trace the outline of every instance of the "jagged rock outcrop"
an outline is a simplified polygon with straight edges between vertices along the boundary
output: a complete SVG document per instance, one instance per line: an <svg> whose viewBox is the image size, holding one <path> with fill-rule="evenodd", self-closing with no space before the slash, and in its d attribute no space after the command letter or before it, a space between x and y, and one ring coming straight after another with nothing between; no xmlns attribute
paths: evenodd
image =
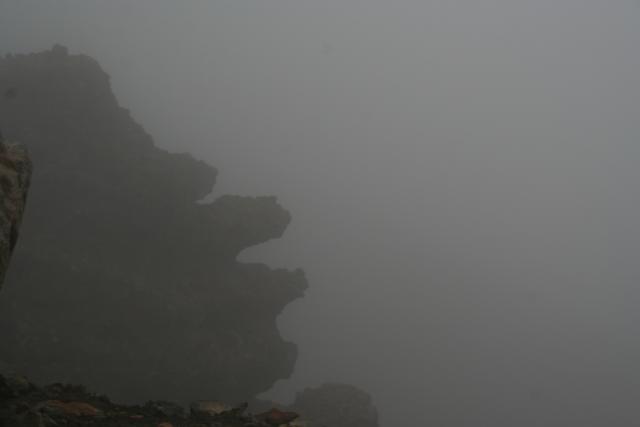
<svg viewBox="0 0 640 427"><path fill-rule="evenodd" d="M21 238L0 299L0 359L40 383L61 381L84 384L119 401L222 399L232 402L248 399L269 388L278 379L290 376L296 359L296 346L282 340L274 320L287 304L302 295L307 284L303 272L272 269L264 265L237 263L236 257L243 249L281 236L291 218L273 197L224 196L208 204L195 203L211 192L217 173L212 167L185 154L173 154L156 148L148 135L117 102L110 88L108 76L91 57L70 54L59 46L50 51L26 55L13 55L0 59L0 127L11 140L20 140L28 147L35 165L28 209L23 221Z"/></svg>
<svg viewBox="0 0 640 427"><path fill-rule="evenodd" d="M18 234L25 207L32 169L30 158L24 146L19 144L6 142L0 133L0 289L1 289L8 267L11 255L17 242Z"/></svg>
<svg viewBox="0 0 640 427"><path fill-rule="evenodd" d="M316 388L308 388L297 394L295 401L291 408L295 411L303 415L308 427L321 427L325 426L336 427L378 427L378 414L369 394L351 385L339 384L325 384Z"/></svg>

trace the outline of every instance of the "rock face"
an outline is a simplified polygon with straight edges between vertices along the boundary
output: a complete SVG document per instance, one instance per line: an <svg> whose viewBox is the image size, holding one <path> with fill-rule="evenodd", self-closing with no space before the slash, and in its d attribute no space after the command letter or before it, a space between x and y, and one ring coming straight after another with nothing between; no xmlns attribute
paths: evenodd
<svg viewBox="0 0 640 427"><path fill-rule="evenodd" d="M6 143L0 134L0 289L7 271L10 258L17 241L19 229L25 207L32 169L30 160L24 145Z"/></svg>
<svg viewBox="0 0 640 427"><path fill-rule="evenodd" d="M84 384L119 401L223 399L232 402L248 399L270 387L278 379L289 377L296 359L296 346L282 340L274 320L289 302L302 296L307 283L302 271L273 270L264 265L239 263L235 258L243 249L281 236L291 218L273 197L224 196L208 204L195 203L211 192L217 170L184 154L171 154L155 147L150 136L118 104L110 89L109 78L92 58L69 54L63 47L41 53L0 58L0 127L8 138L24 142L38 167L35 171L19 244L0 299L0 359L40 383L60 381Z"/></svg>
<svg viewBox="0 0 640 427"><path fill-rule="evenodd" d="M325 426L336 427L378 427L378 414L370 396L365 392L351 385L337 384L326 384L316 388L309 388L298 394L291 409L301 414L307 423L308 427L321 427Z"/></svg>

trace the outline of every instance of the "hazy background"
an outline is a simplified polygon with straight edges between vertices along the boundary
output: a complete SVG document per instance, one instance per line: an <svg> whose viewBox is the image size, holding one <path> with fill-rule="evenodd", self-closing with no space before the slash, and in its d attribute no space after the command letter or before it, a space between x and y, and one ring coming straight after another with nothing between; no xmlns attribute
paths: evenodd
<svg viewBox="0 0 640 427"><path fill-rule="evenodd" d="M0 52L42 50L58 42L97 58L112 77L115 93L164 149L190 152L218 167L221 173L215 193L276 194L295 217L284 238L246 252L242 257L306 270L312 286L305 299L290 306L279 321L284 335L299 344L300 356L294 378L279 383L269 396L289 401L294 391L329 380L358 384L373 394L385 426L618 426L638 424L640 395L639 281L640 277L640 3L636 1L566 0L428 0L416 1L349 0L191 1L148 0L0 0Z"/></svg>

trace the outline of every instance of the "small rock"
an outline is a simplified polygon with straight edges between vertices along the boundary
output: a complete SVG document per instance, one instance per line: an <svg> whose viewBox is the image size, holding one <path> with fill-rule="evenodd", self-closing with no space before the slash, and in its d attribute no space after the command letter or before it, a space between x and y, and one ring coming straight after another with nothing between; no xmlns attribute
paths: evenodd
<svg viewBox="0 0 640 427"><path fill-rule="evenodd" d="M22 395L27 393L32 390L33 386L24 376L16 375L12 375L4 378L4 386L8 387L15 395Z"/></svg>
<svg viewBox="0 0 640 427"><path fill-rule="evenodd" d="M261 414L255 415L257 419L271 426L276 427L289 423L300 417L298 413L293 412L289 412L281 411L276 408L274 408L269 411Z"/></svg>
<svg viewBox="0 0 640 427"><path fill-rule="evenodd" d="M84 402L64 402L57 400L48 400L45 405L47 412L51 412L54 414L58 414L67 416L88 417L94 417L100 415L101 411L89 404Z"/></svg>
<svg viewBox="0 0 640 427"><path fill-rule="evenodd" d="M190 406L191 414L194 416L200 416L211 417L219 415L232 409L234 409L227 404L217 401L195 401Z"/></svg>
<svg viewBox="0 0 640 427"><path fill-rule="evenodd" d="M221 416L238 418L243 416L244 412L248 409L248 402L244 402L232 408L227 411L225 411L220 414Z"/></svg>
<svg viewBox="0 0 640 427"><path fill-rule="evenodd" d="M155 416L165 418L184 418L185 413L183 407L174 403L165 401L150 401L145 404L144 409L154 414Z"/></svg>
<svg viewBox="0 0 640 427"><path fill-rule="evenodd" d="M28 411L22 418L20 424L23 427L45 427L42 415L36 411Z"/></svg>
<svg viewBox="0 0 640 427"><path fill-rule="evenodd" d="M0 400L6 400L15 397L15 393L11 388L6 380L6 378L0 375Z"/></svg>

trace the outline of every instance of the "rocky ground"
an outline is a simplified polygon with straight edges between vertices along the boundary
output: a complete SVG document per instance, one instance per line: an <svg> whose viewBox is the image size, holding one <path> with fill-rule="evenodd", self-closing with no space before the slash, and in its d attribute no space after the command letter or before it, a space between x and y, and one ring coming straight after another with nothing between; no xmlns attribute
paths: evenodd
<svg viewBox="0 0 640 427"><path fill-rule="evenodd" d="M0 427L94 426L107 427L151 426L156 427L246 427L300 426L305 425L294 412L281 411L275 408L257 415L253 415L247 412L247 405L230 406L220 402L206 401L193 402L188 411L177 404L163 401L150 401L143 405L135 405L131 406L115 404L106 397L91 393L81 386L67 385L58 383L40 388L21 376L0 376Z"/></svg>
<svg viewBox="0 0 640 427"><path fill-rule="evenodd" d="M142 405L123 405L112 402L108 397L90 392L83 386L56 383L43 387L37 386L21 375L0 375L0 427L55 427L59 426L138 427L378 427L378 415L369 395L353 386L341 384L326 384L316 388L309 388L299 393L291 407L273 402L259 401L230 405L224 402L204 400L192 402L187 409L178 404L166 401L149 401Z"/></svg>

